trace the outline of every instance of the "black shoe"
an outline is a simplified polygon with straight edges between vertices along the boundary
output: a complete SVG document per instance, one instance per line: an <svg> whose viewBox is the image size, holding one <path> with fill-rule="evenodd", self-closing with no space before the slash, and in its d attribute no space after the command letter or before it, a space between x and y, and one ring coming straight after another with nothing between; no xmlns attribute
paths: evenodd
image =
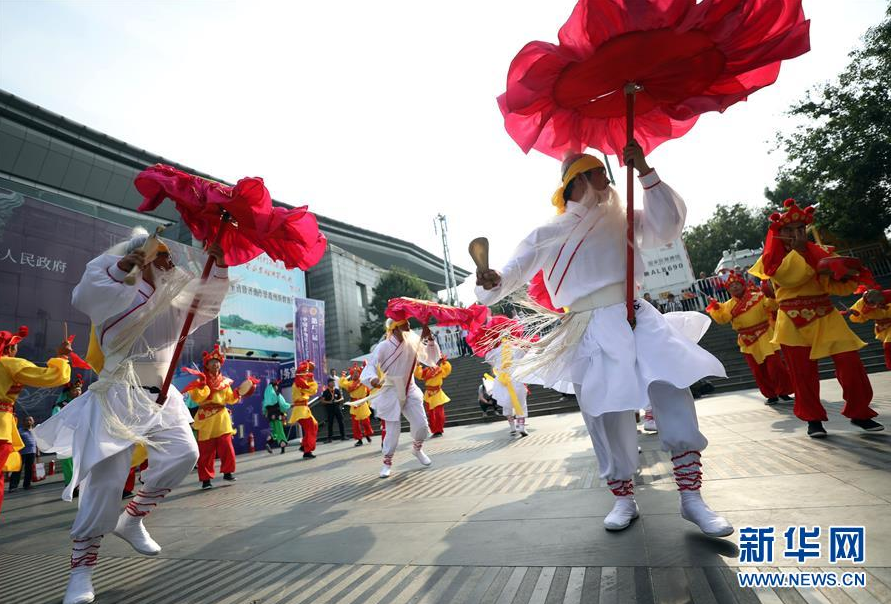
<svg viewBox="0 0 891 604"><path fill-rule="evenodd" d="M266 449L269 454L272 454L273 452L273 448L271 444L272 443L267 442L265 446Z"/></svg>
<svg viewBox="0 0 891 604"><path fill-rule="evenodd" d="M433 433L431 437L432 438L437 438L442 436L442 433Z"/></svg>
<svg viewBox="0 0 891 604"><path fill-rule="evenodd" d="M354 447L362 446L363 445L363 441L360 439L355 442Z"/></svg>
<svg viewBox="0 0 891 604"><path fill-rule="evenodd" d="M301 451L304 451L304 448L302 444L299 446L299 450Z"/></svg>
<svg viewBox="0 0 891 604"><path fill-rule="evenodd" d="M224 473L223 479L227 481L233 482L237 480L237 478L232 474L234 473Z"/></svg>
<svg viewBox="0 0 891 604"><path fill-rule="evenodd" d="M852 419L851 422L854 425L866 431L873 432L883 431L885 426L871 419Z"/></svg>
<svg viewBox="0 0 891 604"><path fill-rule="evenodd" d="M341 440L344 441L348 440L344 435L343 437L342 435Z"/></svg>
<svg viewBox="0 0 891 604"><path fill-rule="evenodd" d="M365 438L368 443L370 443L372 442L372 438L370 436L366 436Z"/></svg>
<svg viewBox="0 0 891 604"><path fill-rule="evenodd" d="M332 442L333 441L329 438L324 441L326 445L327 444L331 444Z"/></svg>
<svg viewBox="0 0 891 604"><path fill-rule="evenodd" d="M773 405L778 403L780 398L776 397L771 397L767 399L766 398L765 404L768 405Z"/></svg>
<svg viewBox="0 0 891 604"><path fill-rule="evenodd" d="M9 493L16 491L18 487L9 486L11 487L8 488L8 492L11 492Z"/></svg>
<svg viewBox="0 0 891 604"><path fill-rule="evenodd" d="M808 429L807 433L809 437L814 438L825 438L827 434L826 430L825 430L821 421L808 421Z"/></svg>
<svg viewBox="0 0 891 604"><path fill-rule="evenodd" d="M794 402L794 398L792 396L786 395L780 395L780 397L783 401L788 402Z"/></svg>
<svg viewBox="0 0 891 604"><path fill-rule="evenodd" d="M284 444L282 444L280 448L280 454L284 454L286 450L286 445Z"/></svg>
<svg viewBox="0 0 891 604"><path fill-rule="evenodd" d="M303 458L308 459L313 459L317 457L311 452L306 452L303 454Z"/></svg>
<svg viewBox="0 0 891 604"><path fill-rule="evenodd" d="M202 490L210 489L214 487L213 486L210 480L207 480L203 481L201 486Z"/></svg>
<svg viewBox="0 0 891 604"><path fill-rule="evenodd" d="M134 497L132 491L123 491L122 495L122 499L126 499Z"/></svg>

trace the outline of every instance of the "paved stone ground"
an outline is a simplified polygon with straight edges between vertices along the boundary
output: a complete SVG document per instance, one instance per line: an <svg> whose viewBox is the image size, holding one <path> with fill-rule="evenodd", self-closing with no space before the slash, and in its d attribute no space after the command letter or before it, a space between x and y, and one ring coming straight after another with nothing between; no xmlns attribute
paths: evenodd
<svg viewBox="0 0 891 604"><path fill-rule="evenodd" d="M405 433L390 480L378 480L379 442L354 449L351 442L320 446L316 461L303 461L295 450L282 456L262 452L239 458L239 482L202 493L194 473L146 523L165 550L157 558L141 558L115 536L106 537L96 576L98 603L158 603L281 604L302 602L351 604L452 603L524 604L690 602L891 603L891 433L864 435L839 416L840 403L828 402L830 439L810 441L788 406L766 407L755 391L704 399L697 403L702 428L711 442L704 458L706 500L739 527L778 526L776 565L795 570L781 555L782 530L788 525L864 525L867 561L856 569L866 573L865 589L742 589L737 585L738 534L724 540L706 538L679 516L669 460L654 434L641 435L641 468L636 489L643 517L623 533L606 533L601 524L613 497L601 486L589 440L578 413L532 419L530 437L512 440L504 423L447 429L446 436L428 443L433 466L423 470L411 456ZM67 575L68 531L75 507L59 500L60 485L47 484L8 496L0 523L0 602L21 604L59 602ZM891 415L891 373L872 376L877 395L876 408L887 420ZM823 537L824 554L806 570L831 570ZM826 381L823 396L829 401L839 401L838 385ZM773 567L750 566L749 570L767 571Z"/></svg>

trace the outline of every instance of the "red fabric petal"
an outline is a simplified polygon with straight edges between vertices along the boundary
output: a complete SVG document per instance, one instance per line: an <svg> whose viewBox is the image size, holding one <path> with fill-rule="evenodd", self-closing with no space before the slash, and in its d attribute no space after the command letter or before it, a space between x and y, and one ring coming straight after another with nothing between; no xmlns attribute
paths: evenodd
<svg viewBox="0 0 891 604"><path fill-rule="evenodd" d="M589 147L617 156L626 142L624 84L632 81L644 86L635 98L635 137L647 153L663 142L684 135L702 112L723 110L776 80L781 62L809 51L809 23L804 17L800 0L648 0L580 0L559 33L559 45L531 41L519 52L509 68L506 93L498 99L508 133L526 153L531 147L556 158Z"/></svg>
<svg viewBox="0 0 891 604"><path fill-rule="evenodd" d="M203 241L213 241L220 226L221 211L225 210L235 222L226 225L221 241L227 265L235 266L245 263L265 252L272 259L282 261L288 269L297 268L305 270L315 265L322 258L328 241L319 231L315 216L304 207L289 209L273 206L271 197L261 178L251 177L242 179L233 187L187 174L170 166L158 164L143 171L136 178L135 185L145 199L138 211L150 211L156 209L165 197L169 197L196 239Z"/></svg>
<svg viewBox="0 0 891 604"><path fill-rule="evenodd" d="M522 326L515 320L502 315L494 315L489 321L473 330L466 336L466 341L476 356L484 357L489 351L501 344L501 338L508 335L514 338L522 338L524 334Z"/></svg>

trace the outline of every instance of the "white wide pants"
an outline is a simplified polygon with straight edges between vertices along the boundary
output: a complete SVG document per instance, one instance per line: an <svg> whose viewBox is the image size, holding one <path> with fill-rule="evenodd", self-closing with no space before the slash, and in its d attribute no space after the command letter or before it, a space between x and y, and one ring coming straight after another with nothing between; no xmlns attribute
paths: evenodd
<svg viewBox="0 0 891 604"><path fill-rule="evenodd" d="M80 486L80 494L77 514L71 530L71 538L76 539L94 538L109 533L114 529L122 509L122 491L129 472L133 450L131 446L96 463ZM141 474L145 485L140 489L149 492L176 487L194 467L198 457L198 448L189 423L185 421L181 424L163 429L152 433L152 438L162 444L148 447L148 468Z"/></svg>
<svg viewBox="0 0 891 604"><path fill-rule="evenodd" d="M409 421L410 427L409 433L414 441L424 441L430 436L426 413L423 406L423 401L420 395L420 389L415 392L410 391L401 412L404 417ZM393 423L391 428L390 420L387 420L387 429L383 444L383 456L392 456L395 452L398 445L401 427L398 421Z"/></svg>
<svg viewBox="0 0 891 604"><path fill-rule="evenodd" d="M599 465L600 477L609 481L622 480L631 480L639 465L638 440L634 411L621 411L592 416L583 411L582 415L593 444ZM673 456L692 450L701 451L709 444L706 437L700 432L693 399L689 388L677 388L664 382L650 383L648 394L663 450L671 452ZM576 384L576 396L581 397L580 387Z"/></svg>

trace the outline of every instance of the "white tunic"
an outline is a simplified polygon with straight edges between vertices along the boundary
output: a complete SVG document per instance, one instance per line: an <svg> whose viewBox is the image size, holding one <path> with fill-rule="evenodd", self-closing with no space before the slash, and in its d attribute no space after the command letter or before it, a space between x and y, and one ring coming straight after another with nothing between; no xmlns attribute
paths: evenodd
<svg viewBox="0 0 891 604"><path fill-rule="evenodd" d="M383 385L371 403L378 417L388 422L399 421L403 405L409 404L423 405L422 392L414 381L414 371L418 362L433 367L441 357L441 352L435 338L425 341L419 340L416 334L409 332L404 334L401 342L392 335L377 345L371 354L371 358L360 376L360 381L371 389L371 380L378 377L378 369L384 374Z"/></svg>
<svg viewBox="0 0 891 604"><path fill-rule="evenodd" d="M528 415L526 402L527 396L526 384L513 376L510 368L504 369L503 362L502 346L507 344L503 344L487 352L484 360L492 367L496 377L493 383L491 395L501 407L505 416L511 416L516 415L509 389L498 379L501 374L507 373L523 413L518 416L524 417ZM523 350L511 350L513 362L520 360L524 354Z"/></svg>
<svg viewBox="0 0 891 604"><path fill-rule="evenodd" d="M72 295L72 306L89 315L105 358L104 366L97 381L82 395L35 429L35 435L41 448L74 459L74 476L62 497L70 501L73 489L85 478L94 464L131 446L134 442L109 432L109 423L119 422L141 438L168 427L191 422L191 417L180 393L171 385L165 405L147 404L157 396L132 385L130 365L144 387L160 387L189 307L180 300L173 304L173 291L180 291L189 278L183 273L177 272L177 286L158 292L140 277L133 286L123 282L126 274L116 266L120 256L105 254L91 261ZM201 308L217 308L228 288L228 270L215 266L210 278L214 281L201 301ZM192 326L192 332L212 317L199 311Z"/></svg>
<svg viewBox="0 0 891 604"><path fill-rule="evenodd" d="M481 286L475 289L478 301L491 305L523 286L539 271L543 269L546 287L556 308L567 307L576 314L572 333L563 344L564 352L543 370L539 369L526 380L567 392L578 389L580 409L591 415L644 408L648 402L649 383L663 381L682 389L707 376L725 376L724 369L718 360L689 339L689 333L702 335L710 320L700 313L678 313L662 316L646 302L636 302L636 328L632 330L626 320L624 298L626 231L623 214L596 206L589 209L576 202L568 202L565 213L556 217L524 239L501 271L501 285L486 292ZM642 279L643 264L639 250L664 245L681 235L687 210L682 199L652 171L639 178L644 189L642 210L635 211L635 281L638 288Z"/></svg>

